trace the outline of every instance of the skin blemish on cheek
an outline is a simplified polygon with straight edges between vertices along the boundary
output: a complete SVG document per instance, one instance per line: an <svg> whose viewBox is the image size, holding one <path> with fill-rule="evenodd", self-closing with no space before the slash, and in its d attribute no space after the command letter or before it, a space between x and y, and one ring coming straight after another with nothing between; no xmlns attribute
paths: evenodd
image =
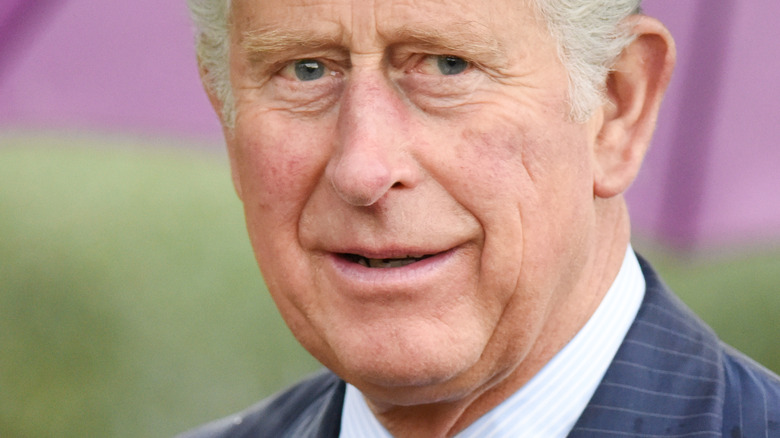
<svg viewBox="0 0 780 438"><path fill-rule="evenodd" d="M295 131L277 131L265 124L259 129L252 129L240 135L244 138L238 150L238 158L243 176L249 179L248 183L259 187L262 192L271 193L281 193L294 191L301 181L307 181L305 175L315 172L312 168L315 164L308 143L302 143L298 137L306 138L306 133L299 129L296 134L289 134ZM268 113L264 113L263 117L268 117Z"/></svg>
<svg viewBox="0 0 780 438"><path fill-rule="evenodd" d="M460 134L465 148L472 149L471 154L476 159L480 161L489 160L497 162L504 162L508 161L513 162L521 160L526 146L526 139L515 131L509 130L500 130L494 129L490 131L477 130L473 129L466 129Z"/></svg>
<svg viewBox="0 0 780 438"><path fill-rule="evenodd" d="M453 148L454 162L461 163L470 163L457 172L462 178L469 181L469 190L482 188L488 190L496 190L500 187L508 185L514 186L520 181L528 178L523 159L527 143L522 134L515 131L492 128L488 130L477 128L468 128L461 131L457 143Z"/></svg>
<svg viewBox="0 0 780 438"><path fill-rule="evenodd" d="M268 174L262 177L268 186L272 186L279 192L290 190L291 186L296 185L296 182L301 181L303 176L311 172L309 160L305 157L300 155L283 155L277 158L262 168Z"/></svg>

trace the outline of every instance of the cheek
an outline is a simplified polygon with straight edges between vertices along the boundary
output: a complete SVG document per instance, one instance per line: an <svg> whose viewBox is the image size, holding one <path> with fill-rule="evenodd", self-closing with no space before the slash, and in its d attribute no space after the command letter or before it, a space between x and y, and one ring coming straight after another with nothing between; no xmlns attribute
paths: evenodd
<svg viewBox="0 0 780 438"><path fill-rule="evenodd" d="M469 172L480 180L494 184L516 182L524 176L523 162L524 152L529 146L525 135L517 130L503 129L496 129L488 131L484 131L473 129L465 129L461 134L461 140L463 147L458 150L458 158L465 163L472 163Z"/></svg>
<svg viewBox="0 0 780 438"><path fill-rule="evenodd" d="M252 117L244 115L238 119L232 144L241 188L248 231L254 252L265 281L272 296L284 318L298 337L312 332L300 311L311 298L306 296L305 291L316 290L311 281L311 273L299 243L299 233L301 214L311 197L322 176L329 154L330 132L325 124L296 122L274 113L261 113Z"/></svg>
<svg viewBox="0 0 780 438"><path fill-rule="evenodd" d="M496 203L514 200L513 204L540 205L555 204L558 199L567 198L571 195L582 196L585 191L591 191L590 161L584 128L578 125L562 123L551 126L540 125L532 127L507 124L495 126L488 130L469 128L464 129L461 134L461 145L456 152L463 171L472 186L478 186L483 191L493 191Z"/></svg>
<svg viewBox="0 0 780 438"><path fill-rule="evenodd" d="M296 225L298 216L314 187L320 179L326 163L329 140L329 129L310 123L304 125L272 114L263 114L237 122L234 148L242 193L248 219L262 220L264 226Z"/></svg>
<svg viewBox="0 0 780 438"><path fill-rule="evenodd" d="M459 132L458 142L449 155L441 159L443 183L453 197L477 218L484 230L483 268L487 277L504 278L509 286L521 276L526 277L534 270L525 268L550 266L562 251L568 251L580 229L590 220L588 207L592 201L592 180L590 176L588 148L585 133L581 126L562 122L523 124L514 119L504 120L498 117L492 117L501 123L482 124L464 128Z"/></svg>
<svg viewBox="0 0 780 438"><path fill-rule="evenodd" d="M533 182L526 160L529 150L536 148L526 133L515 127L494 126L489 129L482 129L471 127L464 128L458 135L457 141L446 154L442 154L440 165L442 182L450 193L454 197L478 218L484 227L489 227L500 215L502 221L512 221L506 215L516 210L517 204L526 204L535 198Z"/></svg>

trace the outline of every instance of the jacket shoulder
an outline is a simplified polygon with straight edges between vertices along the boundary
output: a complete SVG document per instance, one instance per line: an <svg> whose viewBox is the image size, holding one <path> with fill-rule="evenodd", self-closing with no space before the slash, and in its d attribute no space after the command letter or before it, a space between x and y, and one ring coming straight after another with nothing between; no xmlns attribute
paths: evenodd
<svg viewBox="0 0 780 438"><path fill-rule="evenodd" d="M255 437L315 437L338 436L345 388L345 383L329 371L322 371L260 402L244 411L204 425L183 434L178 438Z"/></svg>
<svg viewBox="0 0 780 438"><path fill-rule="evenodd" d="M574 437L647 436L720 436L734 438L753 437L780 438L780 382L777 376L721 342L710 328L687 308L663 283L647 262L639 257L646 283L645 298L634 322L593 397L569 436Z"/></svg>
<svg viewBox="0 0 780 438"><path fill-rule="evenodd" d="M725 380L725 399L723 413L724 427L722 436L739 437L761 436L774 437L780 437L780 378L748 357L728 346L724 346L725 353L723 361Z"/></svg>

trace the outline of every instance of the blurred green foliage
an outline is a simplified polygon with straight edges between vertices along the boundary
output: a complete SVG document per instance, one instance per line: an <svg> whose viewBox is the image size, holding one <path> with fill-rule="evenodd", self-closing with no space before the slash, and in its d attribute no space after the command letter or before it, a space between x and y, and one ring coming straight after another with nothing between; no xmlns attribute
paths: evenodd
<svg viewBox="0 0 780 438"><path fill-rule="evenodd" d="M721 339L775 372L780 374L780 246L764 243L758 246L752 243L740 248L725 248L714 251L703 249L688 254L659 249L656 245L635 244L634 247L651 261L664 280L679 297L713 328Z"/></svg>
<svg viewBox="0 0 780 438"><path fill-rule="evenodd" d="M145 142L146 149L134 147L139 141L83 137L69 138L19 136L0 138L0 165L0 437L165 437L243 408L319 367L289 334L265 290L246 236L240 204L233 192L224 158L216 153L194 152Z"/></svg>
<svg viewBox="0 0 780 438"><path fill-rule="evenodd" d="M21 133L0 135L0 434L3 438L57 436L164 437L242 409L319 367L298 345L282 322L264 288L245 233L240 204L233 193L224 156L213 152L190 150L157 140L67 135L34 135ZM763 256L701 264L680 262L672 257L658 265L670 284L729 342L776 370L780 370L777 316L780 312L780 255L780 250Z"/></svg>

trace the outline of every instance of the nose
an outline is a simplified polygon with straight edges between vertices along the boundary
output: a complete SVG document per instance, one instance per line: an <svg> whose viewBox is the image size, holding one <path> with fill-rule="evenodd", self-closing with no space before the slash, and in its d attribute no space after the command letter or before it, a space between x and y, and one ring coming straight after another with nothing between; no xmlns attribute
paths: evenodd
<svg viewBox="0 0 780 438"><path fill-rule="evenodd" d="M328 165L326 173L335 191L342 200L354 206L369 206L376 203L391 190L414 187L420 181L420 169L411 154L410 128L404 104L387 80L382 75L356 74L351 77L343 96L339 111L337 146L335 153Z"/></svg>

